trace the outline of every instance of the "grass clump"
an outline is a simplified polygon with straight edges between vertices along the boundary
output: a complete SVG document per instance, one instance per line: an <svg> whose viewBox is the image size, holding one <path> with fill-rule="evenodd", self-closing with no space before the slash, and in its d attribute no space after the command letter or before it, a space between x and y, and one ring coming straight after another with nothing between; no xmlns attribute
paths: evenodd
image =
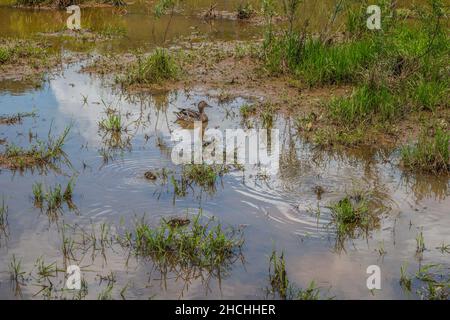
<svg viewBox="0 0 450 320"><path fill-rule="evenodd" d="M202 188L209 189L214 188L217 179L219 175L224 174L220 168L213 165L199 164L190 164L183 167L183 179L190 182L188 184L194 183L195 184Z"/></svg>
<svg viewBox="0 0 450 320"><path fill-rule="evenodd" d="M23 282L26 273L22 268L22 260L17 260L15 255L13 254L12 258L9 264L9 269L10 279L13 281L17 283Z"/></svg>
<svg viewBox="0 0 450 320"><path fill-rule="evenodd" d="M354 90L353 94L348 98L344 97L335 99L330 102L329 107L331 117L339 122L348 126L354 126L357 124L366 123L370 124L375 118L385 121L392 119L398 112L396 99L388 87L383 85L379 87L365 84Z"/></svg>
<svg viewBox="0 0 450 320"><path fill-rule="evenodd" d="M111 114L107 114L107 117L99 122L99 125L100 129L107 131L118 133L124 131L125 127L122 122L122 119L120 114L110 113Z"/></svg>
<svg viewBox="0 0 450 320"><path fill-rule="evenodd" d="M71 179L68 183L64 191L59 183L53 187L49 187L48 189L44 191L42 183L34 183L32 187L34 205L39 208L46 210L47 214L51 215L55 215L61 209L63 204L65 203L71 208L75 208L72 201L73 189L73 182Z"/></svg>
<svg viewBox="0 0 450 320"><path fill-rule="evenodd" d="M123 81L124 83L129 85L134 84L152 84L159 83L166 80L176 79L178 77L180 70L179 66L172 55L165 49L157 48L152 54L145 58L139 57L137 62L131 69Z"/></svg>
<svg viewBox="0 0 450 320"><path fill-rule="evenodd" d="M355 83L359 77L359 73L371 63L375 58L379 49L373 40L369 39L334 45L328 45L318 40L311 39L306 42L302 54L301 59L298 64L294 66L294 73L299 77L304 79L310 86L319 85Z"/></svg>
<svg viewBox="0 0 450 320"><path fill-rule="evenodd" d="M0 66L8 64L17 63L22 59L41 59L47 57L47 51L42 45L38 43L33 41L29 41L12 39L4 39L0 41Z"/></svg>
<svg viewBox="0 0 450 320"><path fill-rule="evenodd" d="M274 249L270 257L269 276L270 286L269 293L273 294L283 300L318 300L321 298L320 294L320 290L315 284L313 280L310 284L307 289L298 288L290 283L287 276L286 269L286 264L283 251L280 256Z"/></svg>
<svg viewBox="0 0 450 320"><path fill-rule="evenodd" d="M160 266L162 270L173 269L178 269L187 270L195 268L212 272L219 271L225 266L231 264L239 255L243 241L236 229L224 229L220 223L213 225L213 219L210 219L204 223L201 222L203 214L199 213L193 217L189 225L172 224L162 221L159 226L153 228L143 222L137 223L134 233L130 238L131 245L137 255L150 257Z"/></svg>
<svg viewBox="0 0 450 320"><path fill-rule="evenodd" d="M62 134L56 138L49 135L48 142L38 141L37 143L32 145L27 149L11 144L6 145L5 153L0 154L0 166L15 170L23 170L28 168L43 167L51 166L66 156L62 149L70 130L70 126L65 128Z"/></svg>
<svg viewBox="0 0 450 320"><path fill-rule="evenodd" d="M414 291L422 300L448 300L450 296L450 279L448 269L441 265L437 264L428 264L420 267L414 276L407 274L406 267L402 266L401 269L401 275L400 284L402 288L408 292Z"/></svg>
<svg viewBox="0 0 450 320"><path fill-rule="evenodd" d="M42 183L34 183L32 187L32 189L34 200L35 206L39 207L43 207L42 206L44 199L44 194L43 190Z"/></svg>
<svg viewBox="0 0 450 320"><path fill-rule="evenodd" d="M172 174L170 181L172 183L174 190L174 197L182 197L186 196L188 192L188 188L194 189L194 187L198 187L202 191L206 191L210 194L213 194L216 190L217 179L227 173L229 169L228 166L222 165L194 164L188 164L183 166L183 168L179 178L175 178Z"/></svg>
<svg viewBox="0 0 450 320"><path fill-rule="evenodd" d="M450 153L449 148L450 134L443 129L438 127L435 131L433 136L431 136L424 131L422 131L416 144L403 147L401 151L401 161L404 168L411 170L427 172L436 174L443 173L450 173Z"/></svg>
<svg viewBox="0 0 450 320"><path fill-rule="evenodd" d="M439 106L447 107L448 102L450 97L448 95L450 83L436 80L427 80L423 78L417 81L413 81L408 89L408 94L410 99L417 110L423 110L435 112Z"/></svg>
<svg viewBox="0 0 450 320"><path fill-rule="evenodd" d="M256 109L254 105L244 104L240 107L240 112L241 116L245 119L249 118L250 116L254 114Z"/></svg>
<svg viewBox="0 0 450 320"><path fill-rule="evenodd" d="M366 234L379 225L379 217L369 209L369 201L367 196L361 193L357 193L354 195L345 197L336 203L329 207L331 214L332 221L330 222L336 227L337 241L338 247L343 247L343 242L348 238L356 238L362 234Z"/></svg>

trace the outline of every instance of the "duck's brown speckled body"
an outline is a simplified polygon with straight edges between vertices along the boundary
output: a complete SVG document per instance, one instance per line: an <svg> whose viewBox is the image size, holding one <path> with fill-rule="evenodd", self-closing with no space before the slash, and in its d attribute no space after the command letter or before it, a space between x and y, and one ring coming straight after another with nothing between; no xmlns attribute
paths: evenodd
<svg viewBox="0 0 450 320"><path fill-rule="evenodd" d="M186 122L193 122L198 121L207 122L208 118L204 110L207 107L212 107L209 105L204 101L200 101L198 105L198 111L190 109L180 109L180 111L176 112L175 113L177 117L177 120L180 120Z"/></svg>

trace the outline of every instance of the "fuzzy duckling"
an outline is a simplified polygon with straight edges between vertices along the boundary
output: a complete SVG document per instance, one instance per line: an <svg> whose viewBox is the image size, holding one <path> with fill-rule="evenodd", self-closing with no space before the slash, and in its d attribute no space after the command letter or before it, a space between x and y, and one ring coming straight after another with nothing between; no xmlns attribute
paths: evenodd
<svg viewBox="0 0 450 320"><path fill-rule="evenodd" d="M186 122L193 122L198 121L207 122L208 118L204 111L204 109L208 107L213 107L209 105L204 101L200 101L198 104L198 111L190 109L180 109L180 111L174 113L177 115L177 120L180 120Z"/></svg>
<svg viewBox="0 0 450 320"><path fill-rule="evenodd" d="M157 178L157 177L153 172L149 171L148 171L144 173L144 177L148 180L156 180Z"/></svg>

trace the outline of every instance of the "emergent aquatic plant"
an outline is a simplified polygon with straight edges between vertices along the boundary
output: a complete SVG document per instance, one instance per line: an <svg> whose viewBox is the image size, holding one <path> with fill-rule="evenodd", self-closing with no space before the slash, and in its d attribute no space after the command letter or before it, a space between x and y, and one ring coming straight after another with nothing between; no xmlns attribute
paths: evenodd
<svg viewBox="0 0 450 320"><path fill-rule="evenodd" d="M401 151L402 165L409 170L418 170L436 174L443 173L450 173L450 152L449 148L450 134L439 127L435 131L434 136L431 137L423 130L419 137L418 142L414 145L405 146Z"/></svg>
<svg viewBox="0 0 450 320"><path fill-rule="evenodd" d="M346 196L341 200L329 207L331 213L332 223L336 229L338 247L343 247L343 242L348 238L353 238L357 237L361 234L366 234L379 225L379 217L369 209L369 203L367 195L359 192L351 196Z"/></svg>
<svg viewBox="0 0 450 320"><path fill-rule="evenodd" d="M286 270L286 264L283 251L280 256L274 249L270 257L269 278L270 284L269 293L270 293L284 300L320 300L320 289L316 286L314 281L311 281L307 289L298 288L294 285L289 282Z"/></svg>
<svg viewBox="0 0 450 320"><path fill-rule="evenodd" d="M128 240L135 253L140 256L149 256L163 270L176 268L184 270L193 268L197 268L211 272L219 272L224 267L232 263L240 255L240 251L243 241L238 230L234 229L224 229L220 223L214 224L212 218L202 224L202 214L200 213L192 217L190 225L175 225L162 221L159 226L153 227L142 221L137 224L134 232L127 237Z"/></svg>
<svg viewBox="0 0 450 320"><path fill-rule="evenodd" d="M8 144L4 153L0 155L0 166L6 167L10 169L17 170L17 169L22 170L29 168L40 167L40 168L53 165L57 161L62 159L65 155L62 149L70 129L69 125L59 137L55 138L49 135L48 142L39 141L35 144L31 145L27 150L23 148L12 144Z"/></svg>
<svg viewBox="0 0 450 320"><path fill-rule="evenodd" d="M130 70L122 82L129 85L134 84L153 84L172 79L176 79L179 74L180 69L173 56L165 49L158 48L146 58L139 57L137 62Z"/></svg>

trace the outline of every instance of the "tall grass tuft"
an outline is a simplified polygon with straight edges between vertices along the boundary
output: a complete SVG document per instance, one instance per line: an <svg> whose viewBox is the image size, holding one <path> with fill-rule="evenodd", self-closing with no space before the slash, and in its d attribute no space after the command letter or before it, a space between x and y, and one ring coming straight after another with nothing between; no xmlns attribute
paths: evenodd
<svg viewBox="0 0 450 320"><path fill-rule="evenodd" d="M332 100L329 105L329 108L332 118L345 125L353 126L357 123L362 123L371 124L374 119L384 121L393 119L395 115L399 114L398 104L394 95L388 87L384 85L379 86L374 86L370 84L364 84L361 86L356 88L350 97L343 97Z"/></svg>
<svg viewBox="0 0 450 320"><path fill-rule="evenodd" d="M332 219L331 224L333 224L336 230L336 245L337 249L344 248L344 241L349 238L355 238L361 235L367 235L369 231L379 226L379 217L369 209L369 199L367 195L361 192L357 192L352 195L345 197L336 203L333 204L329 207Z"/></svg>
<svg viewBox="0 0 450 320"><path fill-rule="evenodd" d="M200 212L192 220L189 226L173 225L164 221L158 226L154 228L143 222L139 222L136 226L133 236L128 238L137 255L151 257L162 269L171 268L186 270L193 268L198 268L212 272L221 270L225 266L231 264L239 254L243 241L236 229L224 229L220 223L214 224L212 218L202 224L202 216Z"/></svg>
<svg viewBox="0 0 450 320"><path fill-rule="evenodd" d="M424 131L422 131L416 144L403 147L401 151L401 158L402 164L406 169L411 170L427 172L436 174L443 173L450 173L450 161L449 148L450 134L442 128L437 128L432 138Z"/></svg>
<svg viewBox="0 0 450 320"><path fill-rule="evenodd" d="M106 118L100 121L99 124L100 129L116 133L119 133L124 130L124 126L122 122L121 114L109 113Z"/></svg>
<svg viewBox="0 0 450 320"><path fill-rule="evenodd" d="M150 84L159 83L166 80L175 79L178 77L180 70L179 66L176 62L174 57L165 49L161 48L157 48L152 54L145 58L139 57L137 62L126 76L123 82L130 85L133 84Z"/></svg>

